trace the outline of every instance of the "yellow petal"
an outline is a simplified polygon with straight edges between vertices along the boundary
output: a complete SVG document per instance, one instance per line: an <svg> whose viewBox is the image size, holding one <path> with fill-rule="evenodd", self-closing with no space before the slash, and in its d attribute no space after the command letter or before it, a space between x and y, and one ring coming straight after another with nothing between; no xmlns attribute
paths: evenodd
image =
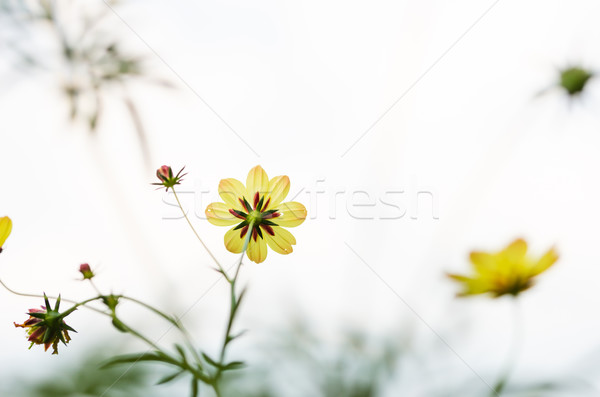
<svg viewBox="0 0 600 397"><path fill-rule="evenodd" d="M242 253L245 240L246 239L241 237L241 229L235 230L233 228L225 233L224 240L225 245L228 251L235 253Z"/></svg>
<svg viewBox="0 0 600 397"><path fill-rule="evenodd" d="M0 249L10 234L12 229L12 223L11 219L7 216L0 218Z"/></svg>
<svg viewBox="0 0 600 397"><path fill-rule="evenodd" d="M508 246L500 253L511 263L518 263L523 261L527 252L527 243L522 239L517 239Z"/></svg>
<svg viewBox="0 0 600 397"><path fill-rule="evenodd" d="M268 207L273 209L277 209L277 205L283 201L287 195L290 189L290 182L289 177L284 175L285 176L278 176L273 178L269 181L268 194L270 201ZM267 210L268 208L264 208L263 211Z"/></svg>
<svg viewBox="0 0 600 397"><path fill-rule="evenodd" d="M493 292L493 285L488 282L485 278L471 278L466 276L454 274L448 274L448 278L449 277L457 281L462 284L463 290L457 295L462 296L475 295L484 293Z"/></svg>
<svg viewBox="0 0 600 397"><path fill-rule="evenodd" d="M496 256L492 254L481 252L474 251L470 253L470 260L478 273L484 273L493 270L496 265Z"/></svg>
<svg viewBox="0 0 600 397"><path fill-rule="evenodd" d="M533 268L531 269L530 274L532 276L538 275L546 270L550 267L557 261L559 257L557 252L552 248L547 251Z"/></svg>
<svg viewBox="0 0 600 397"><path fill-rule="evenodd" d="M236 217L229 212L230 207L223 203L215 202L208 205L205 211L206 216L208 221L212 224L218 226L228 226L242 222L242 219Z"/></svg>
<svg viewBox="0 0 600 397"><path fill-rule="evenodd" d="M271 228L273 228L274 234L272 237L268 232L263 231L263 235L265 236L268 246L274 251L280 254L286 255L291 253L293 250L292 245L296 245L296 240L294 236L288 231L280 227L275 226Z"/></svg>
<svg viewBox="0 0 600 397"><path fill-rule="evenodd" d="M255 242L253 237L250 240L247 251L247 255L250 260L256 263L261 263L266 259L267 255L267 244L263 238L258 237Z"/></svg>
<svg viewBox="0 0 600 397"><path fill-rule="evenodd" d="M246 186L248 194L250 194L250 197L247 197L249 202L253 202L252 201L256 192L259 192L259 194L267 194L269 187L269 179L267 174L261 166L258 165L251 169L247 177Z"/></svg>
<svg viewBox="0 0 600 397"><path fill-rule="evenodd" d="M277 208L282 215L272 220L279 226L291 227L295 227L303 223L307 215L307 211L303 204L296 202L288 202L281 204Z"/></svg>
<svg viewBox="0 0 600 397"><path fill-rule="evenodd" d="M239 198L246 197L250 201L248 194L245 187L241 182L236 179L230 178L221 180L219 184L218 191L220 196L227 205L231 208L248 212L242 205L239 200Z"/></svg>

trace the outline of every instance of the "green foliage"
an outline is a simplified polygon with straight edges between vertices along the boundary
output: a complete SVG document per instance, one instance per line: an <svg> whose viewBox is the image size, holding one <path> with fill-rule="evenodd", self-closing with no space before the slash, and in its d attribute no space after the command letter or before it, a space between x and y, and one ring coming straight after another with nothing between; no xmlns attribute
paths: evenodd
<svg viewBox="0 0 600 397"><path fill-rule="evenodd" d="M117 397L132 397L139 396L150 397L154 395L145 385L148 372L141 366L132 366L125 372L122 368L100 369L99 364L101 360L100 354L104 355L106 348L90 351L87 355L76 362L73 360L70 367L58 367L52 374L40 379L28 374L27 378L15 379L8 387L9 392L5 394L14 397L79 397L90 396ZM8 382L3 380L4 388Z"/></svg>

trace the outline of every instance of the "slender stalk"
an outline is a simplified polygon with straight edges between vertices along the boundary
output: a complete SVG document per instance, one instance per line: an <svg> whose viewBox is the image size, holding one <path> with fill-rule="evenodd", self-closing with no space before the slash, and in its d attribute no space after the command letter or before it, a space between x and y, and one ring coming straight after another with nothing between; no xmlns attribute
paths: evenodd
<svg viewBox="0 0 600 397"><path fill-rule="evenodd" d="M90 283L93 288L98 294L99 295L103 295L98 288L91 278L88 278L89 283Z"/></svg>
<svg viewBox="0 0 600 397"><path fill-rule="evenodd" d="M179 207L184 217L198 240L211 257L225 277L228 278L223 268L218 260L210 250L204 242L196 230L191 222L182 206L174 187L170 187L173 193Z"/></svg>
<svg viewBox="0 0 600 397"><path fill-rule="evenodd" d="M246 253L252 233L254 222L251 222L248 227L248 231L244 243L243 249L234 274L233 278L226 278L230 285L230 298L231 300L229 316L224 339L219 357L219 364L223 365L224 363L226 351L229 344L233 339L231 333L236 314L238 313L239 301L240 297L236 296L236 286L238 278L243 261L244 256ZM212 386L217 396L217 397L221 397L221 393L218 384L223 372L221 367L218 367L213 379Z"/></svg>
<svg viewBox="0 0 600 397"><path fill-rule="evenodd" d="M158 351L162 351L162 349L156 344L141 334L125 324L121 321L121 325L125 327L128 333L129 333L148 344L148 345L152 347Z"/></svg>
<svg viewBox="0 0 600 397"><path fill-rule="evenodd" d="M44 295L25 293L19 292L14 290L9 287L0 279L0 286L1 284L6 290L15 295L26 297L40 298L44 299ZM110 316L110 314L103 311L90 306L86 306L87 301L84 301L86 303L82 303L69 299L61 298L62 301L78 305L83 306L88 309L104 315ZM58 299L58 297L50 296L47 298L54 300ZM100 297L96 297L88 301L94 300Z"/></svg>
<svg viewBox="0 0 600 397"><path fill-rule="evenodd" d="M500 376L493 389L489 397L499 397L507 385L510 377L515 367L523 338L523 324L520 305L516 297L512 300L513 332L511 344L508 351L507 358Z"/></svg>
<svg viewBox="0 0 600 397"><path fill-rule="evenodd" d="M168 315L156 308L137 299L126 296L121 296L122 299L128 300L141 306L153 312L159 316L163 318L175 326L183 335L187 346L193 355L195 359L198 363L201 363L201 359L197 351L192 342L191 336L187 330L179 320L172 317Z"/></svg>

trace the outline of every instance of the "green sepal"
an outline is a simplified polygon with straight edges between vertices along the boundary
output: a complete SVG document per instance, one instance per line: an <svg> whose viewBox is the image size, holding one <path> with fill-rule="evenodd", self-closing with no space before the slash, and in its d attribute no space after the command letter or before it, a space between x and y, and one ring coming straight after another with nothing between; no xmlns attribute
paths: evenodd
<svg viewBox="0 0 600 397"><path fill-rule="evenodd" d="M67 344L67 342L64 337L62 332L59 332L58 337L61 342L66 346Z"/></svg>
<svg viewBox="0 0 600 397"><path fill-rule="evenodd" d="M47 328L44 333L42 340L43 344L47 343L53 339L53 331L51 328Z"/></svg>
<svg viewBox="0 0 600 397"><path fill-rule="evenodd" d="M52 308L50 304L47 296L44 291L43 296L44 296L44 300L46 309L47 312L52 310Z"/></svg>
<svg viewBox="0 0 600 397"><path fill-rule="evenodd" d="M247 220L245 220L243 221L234 228L234 230L237 230L246 226L249 224Z"/></svg>
<svg viewBox="0 0 600 397"><path fill-rule="evenodd" d="M102 301L110 310L114 312L116 308L119 303L119 297L111 294L112 295L104 296L102 297Z"/></svg>
<svg viewBox="0 0 600 397"><path fill-rule="evenodd" d="M57 312L59 311L59 307L61 302L61 296L60 293L57 299L55 304L55 308L53 310Z"/></svg>
<svg viewBox="0 0 600 397"><path fill-rule="evenodd" d="M65 323L63 321L62 328L65 330L77 333L77 331Z"/></svg>
<svg viewBox="0 0 600 397"><path fill-rule="evenodd" d="M262 206L263 206L264 201L264 197L266 196L263 195L260 200L256 208L257 211L261 211Z"/></svg>
<svg viewBox="0 0 600 397"><path fill-rule="evenodd" d="M237 210L233 209L231 210L236 213L238 215L245 218L249 215L248 214L242 211Z"/></svg>
<svg viewBox="0 0 600 397"><path fill-rule="evenodd" d="M245 197L244 195L243 200L247 211L251 211L253 207L250 204Z"/></svg>

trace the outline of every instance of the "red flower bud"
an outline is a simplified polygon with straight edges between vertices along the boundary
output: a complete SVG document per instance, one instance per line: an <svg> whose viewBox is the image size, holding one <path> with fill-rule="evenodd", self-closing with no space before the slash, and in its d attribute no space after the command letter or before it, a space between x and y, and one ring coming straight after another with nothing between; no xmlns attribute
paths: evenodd
<svg viewBox="0 0 600 397"><path fill-rule="evenodd" d="M180 184L181 180L187 174L182 174L183 168L174 176L171 166L164 165L156 170L156 175L160 181L159 183L152 183L153 185L157 185L163 187L168 191L169 188L173 188L176 185Z"/></svg>
<svg viewBox="0 0 600 397"><path fill-rule="evenodd" d="M83 279L85 280L88 279L92 279L95 275L92 271L89 265L90 264L85 263L80 265L79 272L83 275Z"/></svg>
<svg viewBox="0 0 600 397"><path fill-rule="evenodd" d="M164 165L157 170L157 177L163 181L165 181L172 177L172 171L171 167Z"/></svg>

